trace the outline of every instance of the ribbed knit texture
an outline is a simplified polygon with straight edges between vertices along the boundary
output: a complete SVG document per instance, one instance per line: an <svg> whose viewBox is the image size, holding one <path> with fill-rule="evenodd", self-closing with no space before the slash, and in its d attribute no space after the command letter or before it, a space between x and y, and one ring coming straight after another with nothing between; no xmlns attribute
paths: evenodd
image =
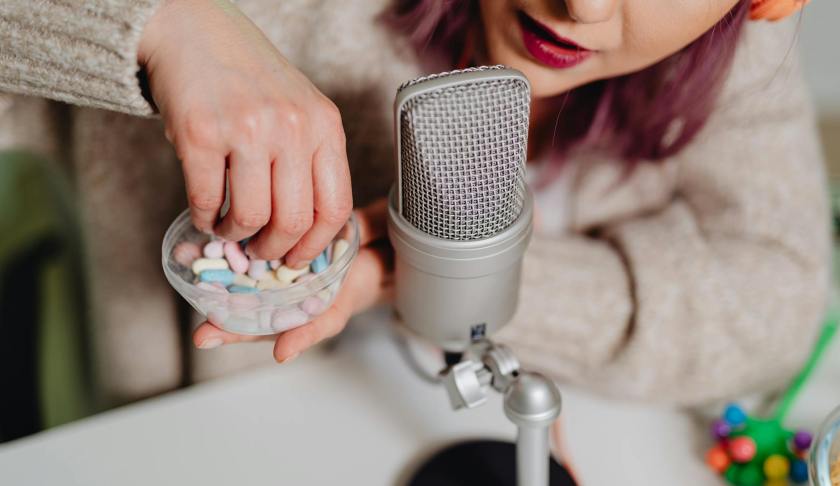
<svg viewBox="0 0 840 486"><path fill-rule="evenodd" d="M142 115L152 114L152 108L142 96L138 79L137 49L143 28L161 0L5 0L0 3L0 91L29 94L71 103Z"/></svg>
<svg viewBox="0 0 840 486"><path fill-rule="evenodd" d="M826 181L810 102L791 46L795 41L795 21L749 24L718 106L702 133L681 153L661 165L643 164L625 179L622 162L587 152L570 161L568 231L560 236L536 235L526 253L519 313L496 338L511 345L523 363L558 378L614 395L689 404L782 386L804 360L820 323L829 289L830 229ZM211 377L257 356L270 363L270 352L239 346L199 352L199 358L180 355L174 301L158 265L163 230L185 204L176 160L158 122L98 110L78 109L73 112L72 153L84 219L97 333L98 360L107 393L126 400L176 386L181 360L193 359L193 378ZM242 0L238 3L275 45L342 109L356 203L384 196L393 178L392 103L397 85L419 73L419 64L401 40L375 21L389 0ZM0 3L0 89L141 114L150 113L135 79L137 37L155 2L89 0L72 9L69 2L6 0ZM43 104L17 98L0 118L0 144L20 142L41 150L47 145L63 147L47 134L41 142L30 135L58 125Z"/></svg>

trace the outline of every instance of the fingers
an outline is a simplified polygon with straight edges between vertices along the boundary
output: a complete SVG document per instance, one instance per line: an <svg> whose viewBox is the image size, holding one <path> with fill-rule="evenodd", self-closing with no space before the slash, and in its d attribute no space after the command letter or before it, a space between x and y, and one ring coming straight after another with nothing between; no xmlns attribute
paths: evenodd
<svg viewBox="0 0 840 486"><path fill-rule="evenodd" d="M285 257L285 264L293 269L303 266L313 259L326 248L348 219L352 210L352 194L348 164L342 136L339 141L343 142L340 147L329 145L323 146L316 152L313 164L314 216L313 226L303 236Z"/></svg>
<svg viewBox="0 0 840 486"><path fill-rule="evenodd" d="M191 216L196 228L204 232L211 232L216 221L224 199L224 189L225 159L218 152L210 150L196 149L187 153L183 158L183 169Z"/></svg>
<svg viewBox="0 0 840 486"><path fill-rule="evenodd" d="M300 150L288 150L272 164L271 175L272 192L271 197L271 216L267 225L254 236L247 248L250 253L266 260L281 258L290 250L312 225L313 217L313 194L311 164L301 162L305 157Z"/></svg>
<svg viewBox="0 0 840 486"><path fill-rule="evenodd" d="M266 336L252 336L236 334L227 332L217 327L209 322L205 321L193 332L193 342L196 347L202 349L211 349L226 344L231 344L243 342L251 342L263 340L272 340L276 337L272 335Z"/></svg>
<svg viewBox="0 0 840 486"><path fill-rule="evenodd" d="M237 149L232 152L230 156L229 184L230 194L230 209L215 229L216 234L229 241L238 241L251 236L261 229L269 221L271 204L271 187L270 176L271 170L267 152L262 154L255 150Z"/></svg>

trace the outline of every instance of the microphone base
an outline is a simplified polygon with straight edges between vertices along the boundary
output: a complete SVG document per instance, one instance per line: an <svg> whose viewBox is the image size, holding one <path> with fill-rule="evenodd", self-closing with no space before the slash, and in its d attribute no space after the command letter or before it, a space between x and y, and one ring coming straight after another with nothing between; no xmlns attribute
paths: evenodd
<svg viewBox="0 0 840 486"><path fill-rule="evenodd" d="M408 482L406 486L513 486L517 485L516 464L516 446L512 443L490 440L474 440L451 445L438 452L419 467ZM576 483L568 470L551 457L549 465L549 486L575 486Z"/></svg>

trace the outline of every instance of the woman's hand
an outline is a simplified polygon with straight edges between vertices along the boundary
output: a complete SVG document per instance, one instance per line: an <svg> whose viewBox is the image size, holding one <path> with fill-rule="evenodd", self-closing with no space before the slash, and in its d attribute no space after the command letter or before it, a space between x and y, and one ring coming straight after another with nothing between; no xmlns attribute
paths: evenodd
<svg viewBox="0 0 840 486"><path fill-rule="evenodd" d="M286 266L301 268L321 252L347 220L353 207L343 128L338 109L272 46L259 29L227 0L165 0L144 29L137 60L146 70L152 95L164 119L167 137L174 145L182 164L193 222L197 228L236 242L253 235L247 249L262 259L285 257ZM224 196L226 166L229 170L230 211L217 223Z"/></svg>
<svg viewBox="0 0 840 486"><path fill-rule="evenodd" d="M386 234L387 203L384 198L367 207L355 212L359 222L361 247L333 304L329 309L312 321L302 326L277 335L267 336L251 336L234 334L222 330L208 322L202 323L193 334L193 341L198 348L207 349L216 347L220 345L269 339L275 340L274 357L279 362L285 362L295 358L298 354L321 341L337 334L343 329L350 317L371 307L387 298L390 285L392 254L387 242L384 238Z"/></svg>

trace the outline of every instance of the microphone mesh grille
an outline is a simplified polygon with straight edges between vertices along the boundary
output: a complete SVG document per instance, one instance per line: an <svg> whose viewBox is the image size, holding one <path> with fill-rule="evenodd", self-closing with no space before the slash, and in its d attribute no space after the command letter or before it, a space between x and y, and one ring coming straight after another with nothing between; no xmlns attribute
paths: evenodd
<svg viewBox="0 0 840 486"><path fill-rule="evenodd" d="M522 211L526 195L525 167L530 101L529 87L523 79L501 77L484 79L444 87L416 95L407 100L400 114L401 180L402 216L415 227L430 235L447 240L479 240L493 236L513 224ZM407 83L403 87L446 76L457 76L472 69L427 77Z"/></svg>

